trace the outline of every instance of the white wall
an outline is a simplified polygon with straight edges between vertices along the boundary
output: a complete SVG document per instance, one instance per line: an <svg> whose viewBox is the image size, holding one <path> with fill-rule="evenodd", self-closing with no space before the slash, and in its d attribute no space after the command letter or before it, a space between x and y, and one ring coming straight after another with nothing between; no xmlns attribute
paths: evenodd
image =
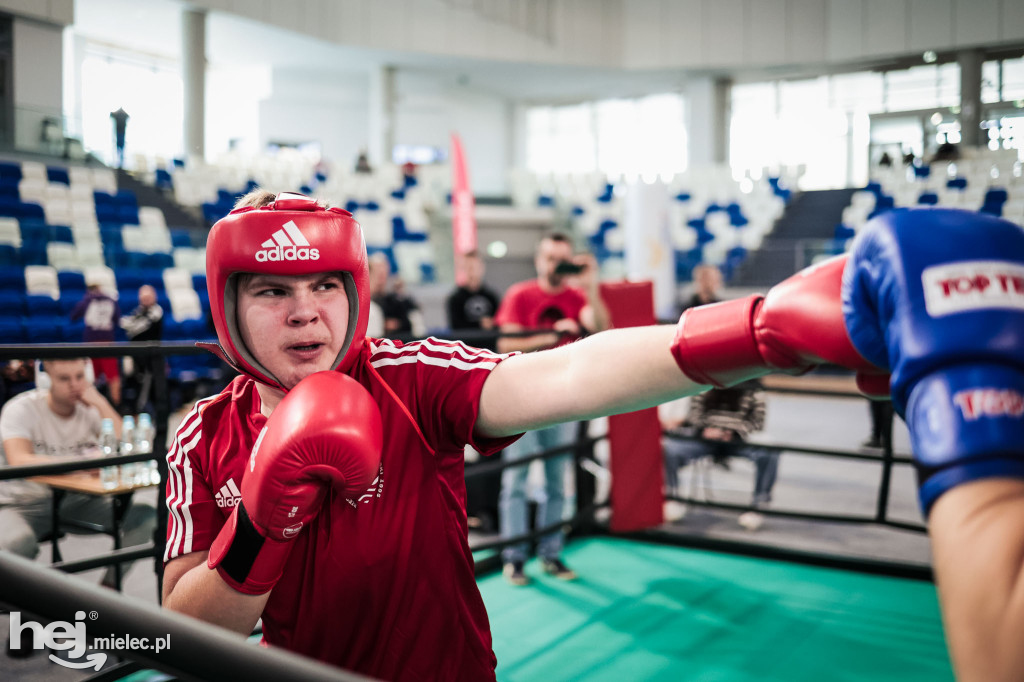
<svg viewBox="0 0 1024 682"><path fill-rule="evenodd" d="M368 78L364 73L317 73L306 70L277 69L272 74L271 94L259 104L259 140L261 148L270 141L297 142L319 141L325 158L343 165L353 163L359 150L366 147L368 136Z"/></svg>
<svg viewBox="0 0 1024 682"><path fill-rule="evenodd" d="M15 148L36 150L40 143L42 120L48 117L60 117L63 113L62 107L63 29L58 26L16 16L13 22L13 98L15 110Z"/></svg>
<svg viewBox="0 0 1024 682"><path fill-rule="evenodd" d="M511 153L512 125L510 116L511 104L505 99L425 73L399 71L396 78L396 109L394 138L396 144L424 144L449 149L451 132L457 132L461 138L466 157L471 187L477 196L507 193L506 178L507 169L512 163Z"/></svg>

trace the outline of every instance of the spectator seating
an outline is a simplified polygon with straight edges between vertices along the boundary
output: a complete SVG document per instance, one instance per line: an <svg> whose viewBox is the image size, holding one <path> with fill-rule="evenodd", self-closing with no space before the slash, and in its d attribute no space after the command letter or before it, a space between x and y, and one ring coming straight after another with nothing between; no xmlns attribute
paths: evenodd
<svg viewBox="0 0 1024 682"><path fill-rule="evenodd" d="M1024 184L1015 150L994 152L982 149L975 151L964 150L965 157L953 162L935 162L927 166L908 168L873 168L873 180L852 196L850 205L843 212L842 224L836 228L837 241L842 236L842 249L849 245L849 240L869 219L891 208L919 205L953 207L997 215L1024 226Z"/></svg>
<svg viewBox="0 0 1024 682"><path fill-rule="evenodd" d="M350 210L362 226L368 247L394 250L404 255L394 263L404 279L413 284L431 281L435 271L434 254L429 245L428 209L443 206L450 191L450 169L441 165L419 167L415 178L406 178L398 165L384 164L372 173L360 174L345 168L333 168L294 149L282 149L272 153L252 155L232 150L210 165L191 158L163 172L164 162L155 163L163 186L172 188L177 203L201 210L207 223L211 224L228 213L240 195L258 185L272 191L304 191L330 203ZM190 251L192 244L185 234L171 235L175 266L197 273L203 270L198 254ZM158 185L158 172L153 172L148 180Z"/></svg>

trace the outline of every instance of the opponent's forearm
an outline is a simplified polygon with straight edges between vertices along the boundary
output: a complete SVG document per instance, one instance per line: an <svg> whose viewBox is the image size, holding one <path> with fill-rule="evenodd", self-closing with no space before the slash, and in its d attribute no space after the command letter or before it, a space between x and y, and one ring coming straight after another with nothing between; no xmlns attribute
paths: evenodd
<svg viewBox="0 0 1024 682"><path fill-rule="evenodd" d="M163 603L164 607L246 635L251 633L262 613L271 592L260 595L247 595L234 590L222 579L217 571L208 568L205 561L181 576L171 592L166 597Z"/></svg>
<svg viewBox="0 0 1024 682"><path fill-rule="evenodd" d="M1024 632L1024 480L991 478L960 485L944 494L933 506L929 520L936 579L942 605L945 630L957 678L965 682L1024 679L1024 650L1019 645L1020 632Z"/></svg>

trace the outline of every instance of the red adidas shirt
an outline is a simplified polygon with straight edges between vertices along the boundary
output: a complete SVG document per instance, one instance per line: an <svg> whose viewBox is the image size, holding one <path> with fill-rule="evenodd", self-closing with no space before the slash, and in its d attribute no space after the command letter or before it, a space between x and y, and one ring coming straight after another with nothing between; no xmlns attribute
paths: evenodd
<svg viewBox="0 0 1024 682"><path fill-rule="evenodd" d="M384 447L380 476L358 501L330 493L320 514L299 534L281 579L272 592L263 615L264 639L271 644L380 679L431 680L493 680L495 663L486 611L475 581L467 534L463 449L466 443L488 455L510 444L516 437L480 442L473 435L481 389L490 371L508 356L431 338L408 344L387 340L369 339L351 374L374 396L383 417ZM235 505L249 452L265 422L254 380L239 376L219 395L200 401L178 429L168 459L167 501L169 513L165 562L188 553L208 549Z"/></svg>
<svg viewBox="0 0 1024 682"><path fill-rule="evenodd" d="M556 294L545 292L535 280L528 280L513 285L508 289L495 316L495 321L499 326L511 323L516 324L526 329L551 329L557 321L567 318L579 322L582 309L589 303L583 291L569 286ZM563 345L572 341L572 338L564 337L557 345Z"/></svg>

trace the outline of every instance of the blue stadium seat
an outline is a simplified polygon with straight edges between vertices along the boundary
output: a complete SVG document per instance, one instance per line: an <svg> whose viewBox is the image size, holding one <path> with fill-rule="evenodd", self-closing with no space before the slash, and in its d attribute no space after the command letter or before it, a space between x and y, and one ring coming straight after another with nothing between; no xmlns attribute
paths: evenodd
<svg viewBox="0 0 1024 682"><path fill-rule="evenodd" d="M84 296L84 292L75 290L65 292L62 290L58 301L62 316L69 316L74 307L81 301Z"/></svg>
<svg viewBox="0 0 1024 682"><path fill-rule="evenodd" d="M138 203L135 191L122 189L117 192L113 197L115 202L119 205L124 206L129 206L138 207Z"/></svg>
<svg viewBox="0 0 1024 682"><path fill-rule="evenodd" d="M40 240L45 241L49 239L50 235L49 225L44 221L23 218L18 221L23 240Z"/></svg>
<svg viewBox="0 0 1024 682"><path fill-rule="evenodd" d="M126 205L119 206L117 211L118 219L123 223L127 225L138 225L140 222L138 211L138 207Z"/></svg>
<svg viewBox="0 0 1024 682"><path fill-rule="evenodd" d="M115 273L117 284L119 289L123 289L127 288L136 290L143 285L150 285L154 287L158 290L162 290L164 286L161 270L157 269L141 267L127 268L119 270Z"/></svg>
<svg viewBox="0 0 1024 682"><path fill-rule="evenodd" d="M145 254L143 261L143 267L159 270L174 267L173 255L169 253L154 253L150 254ZM156 282L162 282L162 276L157 278Z"/></svg>
<svg viewBox="0 0 1024 682"><path fill-rule="evenodd" d="M946 187L952 189L957 189L964 190L967 186L967 179L963 177L957 177L951 179L946 182Z"/></svg>
<svg viewBox="0 0 1024 682"><path fill-rule="evenodd" d="M185 339L183 329L185 323L174 320L172 316L165 312L162 329L162 336L163 340L172 341Z"/></svg>
<svg viewBox="0 0 1024 682"><path fill-rule="evenodd" d="M0 317L0 338L4 343L13 344L21 344L27 342L24 326L20 318L16 317Z"/></svg>
<svg viewBox="0 0 1024 682"><path fill-rule="evenodd" d="M111 203L97 203L95 206L97 221L100 223L121 223L121 216L118 205Z"/></svg>
<svg viewBox="0 0 1024 682"><path fill-rule="evenodd" d="M63 329L67 321L61 316L50 316L35 315L24 318L25 334L28 343L59 343L63 341Z"/></svg>
<svg viewBox="0 0 1024 682"><path fill-rule="evenodd" d="M191 340L202 340L211 338L215 334L209 327L205 318L198 319L190 319L182 322L182 332L185 338Z"/></svg>
<svg viewBox="0 0 1024 682"><path fill-rule="evenodd" d="M112 223L101 223L99 227L102 242L104 246L115 246L123 249L123 241L122 224L114 222Z"/></svg>
<svg viewBox="0 0 1024 682"><path fill-rule="evenodd" d="M188 230L177 228L169 230L171 238L171 243L173 248L182 247L191 247L192 243L191 236Z"/></svg>
<svg viewBox="0 0 1024 682"><path fill-rule="evenodd" d="M169 190L173 189L173 182L171 174L166 169L156 169L155 174L155 185L158 189Z"/></svg>
<svg viewBox="0 0 1024 682"><path fill-rule="evenodd" d="M918 202L919 205L937 205L939 200L937 193L933 192L924 192L919 195Z"/></svg>
<svg viewBox="0 0 1024 682"><path fill-rule="evenodd" d="M147 254L140 252L122 250L119 255L118 259L118 268L131 268L138 269L146 267L146 260Z"/></svg>
<svg viewBox="0 0 1024 682"><path fill-rule="evenodd" d="M57 273L58 282L62 296L67 292L84 292L86 288L86 282L83 274L76 271L69 271L65 270Z"/></svg>
<svg viewBox="0 0 1024 682"><path fill-rule="evenodd" d="M48 295L28 294L25 298L26 309L30 316L37 316L41 315L48 316L61 316L62 312L58 300L52 298Z"/></svg>
<svg viewBox="0 0 1024 682"><path fill-rule="evenodd" d="M124 250L119 244L109 244L104 243L103 249L105 264L109 267L116 270L117 268L122 267L121 262Z"/></svg>
<svg viewBox="0 0 1024 682"><path fill-rule="evenodd" d="M122 314L130 314L139 304L138 287L122 287L119 282L118 304Z"/></svg>
<svg viewBox="0 0 1024 682"><path fill-rule="evenodd" d="M20 252L20 258L23 265L49 265L49 260L45 246L45 242L24 242Z"/></svg>
<svg viewBox="0 0 1024 682"><path fill-rule="evenodd" d="M8 244L0 244L0 266L13 266L22 264L20 250L12 245Z"/></svg>
<svg viewBox="0 0 1024 682"><path fill-rule="evenodd" d="M19 216L21 218L36 218L45 221L45 212L42 206L38 204L30 202L21 202L21 212Z"/></svg>
<svg viewBox="0 0 1024 682"><path fill-rule="evenodd" d="M70 185L70 179L68 170L66 168L53 166L47 166L47 173L48 181L52 183L62 183L66 185Z"/></svg>
<svg viewBox="0 0 1024 682"><path fill-rule="evenodd" d="M25 296L24 292L13 291L4 289L0 289L0 317L18 317L26 315L25 300Z"/></svg>
<svg viewBox="0 0 1024 682"><path fill-rule="evenodd" d="M21 218L21 203L20 198L0 197L0 216L5 217Z"/></svg>
<svg viewBox="0 0 1024 682"><path fill-rule="evenodd" d="M69 226L63 225L52 225L49 227L50 241L54 241L70 243L74 243L74 239L72 230Z"/></svg>
<svg viewBox="0 0 1024 682"><path fill-rule="evenodd" d="M7 266L5 267L0 267L0 290L7 291L15 291L24 293L26 289L26 283L24 273L24 268L21 266Z"/></svg>
<svg viewBox="0 0 1024 682"><path fill-rule="evenodd" d="M20 163L10 162L0 162L0 178L13 180L16 182L22 180L22 172Z"/></svg>
<svg viewBox="0 0 1024 682"><path fill-rule="evenodd" d="M205 314L208 314L210 310L209 294L206 288L200 290L196 290L197 295L200 300L201 306Z"/></svg>
<svg viewBox="0 0 1024 682"><path fill-rule="evenodd" d="M207 291L207 280L206 275L202 274L193 274L192 277L193 288L197 291Z"/></svg>
<svg viewBox="0 0 1024 682"><path fill-rule="evenodd" d="M67 322L62 326L61 333L62 341L70 343L82 342L85 329L84 321L77 321L73 322Z"/></svg>
<svg viewBox="0 0 1024 682"><path fill-rule="evenodd" d="M206 222L211 224L216 222L228 214L232 208L233 204L218 202L203 202L202 207L203 218Z"/></svg>
<svg viewBox="0 0 1024 682"><path fill-rule="evenodd" d="M20 196L19 187L17 181L12 182L6 179L0 178L0 198L13 202L20 200Z"/></svg>

